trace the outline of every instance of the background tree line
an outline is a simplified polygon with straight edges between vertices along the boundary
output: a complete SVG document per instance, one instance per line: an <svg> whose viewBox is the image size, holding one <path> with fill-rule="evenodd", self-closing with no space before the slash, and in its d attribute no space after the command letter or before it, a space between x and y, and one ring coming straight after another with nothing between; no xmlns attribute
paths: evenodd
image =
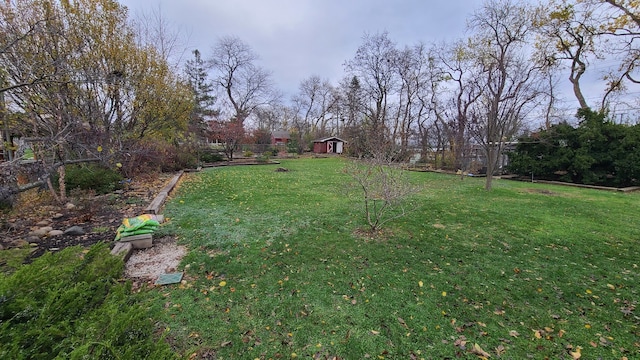
<svg viewBox="0 0 640 360"><path fill-rule="evenodd" d="M169 169L196 162L200 147L208 141L221 141L230 159L242 143L267 141L273 131L287 130L298 153L310 149L314 139L335 135L347 140L349 155L362 158L381 151L394 160L405 160L417 151L437 167L473 172L481 165L487 173L486 189L491 189L492 174L500 172L499 158L505 146L524 132L540 128L548 129L562 122L571 122L575 109L565 109L559 95L562 78L566 78L580 108L600 112L610 119L636 107L637 97L630 97L638 83L636 64L639 56L636 40L640 27L639 3L629 0L548 0L536 5L508 0L486 0L468 19L468 38L441 44L396 44L389 33L365 33L353 57L344 62L345 77L336 84L313 74L301 81L298 91L287 100L276 87L271 73L259 65L259 56L241 39L231 36L220 37L205 54L196 49L185 63L180 56L189 53L159 13L133 19L116 0L29 0L3 2L0 6L0 114L6 137L13 133L34 141L35 149L48 168L64 172L63 163L84 159L96 159L109 166L119 163L127 176L147 166ZM607 85L597 94L584 89L584 77L599 74ZM604 60L617 63L605 73L599 73L599 64ZM476 154L482 153L483 164L474 163ZM636 121L633 112L627 120Z"/></svg>

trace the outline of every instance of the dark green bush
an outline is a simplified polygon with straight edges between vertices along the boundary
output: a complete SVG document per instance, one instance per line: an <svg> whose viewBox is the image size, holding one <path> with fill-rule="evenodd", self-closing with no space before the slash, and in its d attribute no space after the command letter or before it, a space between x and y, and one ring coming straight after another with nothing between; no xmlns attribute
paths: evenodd
<svg viewBox="0 0 640 360"><path fill-rule="evenodd" d="M154 336L154 326L147 312L137 301L130 288L130 283L119 283L125 265L121 259L110 254L107 246L101 243L94 246L86 253L79 247L68 248L56 254L48 253L28 265L24 265L10 276L0 278L0 359L52 359L56 358L75 359L176 359L167 343Z"/></svg>
<svg viewBox="0 0 640 360"><path fill-rule="evenodd" d="M580 123L577 128L565 123L554 125L531 136L520 138L515 152L509 156L510 160L509 168L513 173L528 177L532 176L538 179L554 180L593 185L613 186L617 187L636 186L640 184L640 146L640 125L630 126L614 123L606 118L606 114L582 108L578 113Z"/></svg>
<svg viewBox="0 0 640 360"><path fill-rule="evenodd" d="M93 190L99 194L106 194L120 188L121 184L120 183L123 179L122 175L117 171L95 164L84 164L86 165L68 166L66 170L66 183L67 189L74 189L78 188L84 190ZM56 182L59 180L56 177Z"/></svg>
<svg viewBox="0 0 640 360"><path fill-rule="evenodd" d="M216 151L211 151L207 150L200 153L199 159L201 162L208 163L223 161L224 159L223 155Z"/></svg>

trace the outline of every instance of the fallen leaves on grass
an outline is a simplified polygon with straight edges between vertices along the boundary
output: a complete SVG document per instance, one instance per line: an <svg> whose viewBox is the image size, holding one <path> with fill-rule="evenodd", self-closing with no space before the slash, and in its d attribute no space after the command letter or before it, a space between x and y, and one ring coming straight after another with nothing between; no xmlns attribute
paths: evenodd
<svg viewBox="0 0 640 360"><path fill-rule="evenodd" d="M489 358L492 356L491 355L482 349L479 344L475 343L474 342L474 346L468 351L471 353L480 357L481 358Z"/></svg>
<svg viewBox="0 0 640 360"><path fill-rule="evenodd" d="M571 356L573 360L577 360L581 358L581 350L582 348L578 346L575 351L571 351L570 349L569 353Z"/></svg>
<svg viewBox="0 0 640 360"><path fill-rule="evenodd" d="M400 324L405 328L407 329L409 328L404 319L403 319L399 317L397 319Z"/></svg>

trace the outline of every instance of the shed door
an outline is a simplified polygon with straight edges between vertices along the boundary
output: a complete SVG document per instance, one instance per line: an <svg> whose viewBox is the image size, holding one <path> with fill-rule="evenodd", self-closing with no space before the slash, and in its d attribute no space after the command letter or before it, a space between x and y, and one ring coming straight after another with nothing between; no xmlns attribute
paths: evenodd
<svg viewBox="0 0 640 360"><path fill-rule="evenodd" d="M343 151L343 143L341 142L336 142L336 153L340 153L340 155Z"/></svg>
<svg viewBox="0 0 640 360"><path fill-rule="evenodd" d="M327 145L328 146L327 149L327 153L333 153L334 151L334 142L328 142Z"/></svg>

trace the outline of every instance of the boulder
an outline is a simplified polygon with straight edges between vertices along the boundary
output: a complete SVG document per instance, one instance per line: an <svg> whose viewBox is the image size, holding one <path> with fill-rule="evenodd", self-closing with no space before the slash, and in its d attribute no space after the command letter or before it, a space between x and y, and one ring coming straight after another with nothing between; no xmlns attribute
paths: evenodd
<svg viewBox="0 0 640 360"><path fill-rule="evenodd" d="M64 235L80 236L85 234L85 232L83 228L79 226L72 226L64 231Z"/></svg>

